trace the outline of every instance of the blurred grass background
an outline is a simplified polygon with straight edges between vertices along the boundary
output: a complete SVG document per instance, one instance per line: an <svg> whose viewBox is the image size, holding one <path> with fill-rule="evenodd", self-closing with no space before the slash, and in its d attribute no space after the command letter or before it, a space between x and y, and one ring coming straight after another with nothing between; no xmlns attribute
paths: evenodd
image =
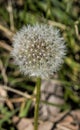
<svg viewBox="0 0 80 130"><path fill-rule="evenodd" d="M65 104L66 104L72 109L79 109L80 107L80 0L11 0L0 0L0 86L5 85L16 88L19 90L23 91L23 92L27 90L28 94L32 94L34 89L35 83L35 79L31 80L27 78L22 75L21 74L18 69L13 63L13 59L11 59L10 54L10 52L12 48L12 38L16 31L20 29L23 25L31 24L32 25L38 22L39 23L46 23L54 26L60 29L63 36L66 42L67 48L67 55L65 59L65 62L61 69L58 73L58 80L61 84L64 89L64 94ZM11 130L15 130L14 126L11 125L11 117L16 114L14 113L20 112L18 104L16 105L18 106L11 104L8 100L4 105L0 105L0 114L4 117L5 114L5 118L0 117L0 126L1 130L3 129L3 126L5 126L5 122L9 125L10 129ZM29 111L31 102L31 100L28 100L23 108L24 113L20 114L25 116L29 115ZM8 98L12 98L17 97L16 93L15 95L10 92L8 92ZM13 107L15 108L13 111ZM67 109L67 108L68 107L64 108Z"/></svg>

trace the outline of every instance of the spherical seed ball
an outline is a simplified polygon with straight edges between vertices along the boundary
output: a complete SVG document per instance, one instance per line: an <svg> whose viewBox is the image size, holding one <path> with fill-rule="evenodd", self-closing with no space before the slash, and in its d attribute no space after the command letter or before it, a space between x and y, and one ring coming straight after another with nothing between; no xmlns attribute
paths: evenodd
<svg viewBox="0 0 80 130"><path fill-rule="evenodd" d="M58 29L51 27L53 26L46 25L40 24L42 25L37 24L33 26L28 25L27 27L25 26L18 32L16 34L13 39L13 49L11 53L14 58L15 63L18 65L19 65L20 71L24 73L24 75L34 76L38 76L42 78L49 78L52 74L53 76L53 72L56 72L60 67L63 62L64 57L66 53L66 47L64 43L64 39L61 37Z"/></svg>

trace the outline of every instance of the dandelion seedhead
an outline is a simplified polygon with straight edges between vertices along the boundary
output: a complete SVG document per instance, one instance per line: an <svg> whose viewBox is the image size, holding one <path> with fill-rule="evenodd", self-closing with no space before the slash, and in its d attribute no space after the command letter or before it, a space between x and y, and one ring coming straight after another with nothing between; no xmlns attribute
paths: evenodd
<svg viewBox="0 0 80 130"><path fill-rule="evenodd" d="M66 48L64 43L64 39L60 36L59 30L56 30L58 29L51 27L53 26L43 25L42 24L40 25L37 24L33 26L28 25L26 28L25 26L14 36L13 49L11 53L14 58L14 60L17 65L19 65L21 72L25 73L23 74L25 75L34 76L38 76L42 78L44 78L48 77L58 70L63 62L64 57L66 52Z"/></svg>

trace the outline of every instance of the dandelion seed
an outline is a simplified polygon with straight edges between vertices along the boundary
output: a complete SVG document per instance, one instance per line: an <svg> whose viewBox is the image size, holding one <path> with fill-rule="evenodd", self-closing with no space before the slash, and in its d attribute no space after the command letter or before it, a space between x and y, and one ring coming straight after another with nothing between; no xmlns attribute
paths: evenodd
<svg viewBox="0 0 80 130"><path fill-rule="evenodd" d="M42 78L51 77L49 76L53 75L53 72L56 72L60 67L63 62L64 56L65 58L66 51L66 47L64 43L64 39L61 37L58 29L51 27L53 26L43 25L42 24L40 25L37 24L33 26L28 25L27 27L24 27L14 36L13 49L11 53L14 58L15 63L20 67L21 73L22 71L25 75L34 76L38 76Z"/></svg>

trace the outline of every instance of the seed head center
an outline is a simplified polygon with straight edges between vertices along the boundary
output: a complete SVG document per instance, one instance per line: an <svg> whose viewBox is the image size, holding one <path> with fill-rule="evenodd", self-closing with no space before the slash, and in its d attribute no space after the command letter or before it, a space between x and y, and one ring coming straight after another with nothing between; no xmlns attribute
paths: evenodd
<svg viewBox="0 0 80 130"><path fill-rule="evenodd" d="M29 55L28 54L29 61L30 59L32 64L33 64L37 62L40 63L40 62L43 58L45 60L46 59L47 49L46 44L44 43L37 43L30 45L28 49Z"/></svg>

